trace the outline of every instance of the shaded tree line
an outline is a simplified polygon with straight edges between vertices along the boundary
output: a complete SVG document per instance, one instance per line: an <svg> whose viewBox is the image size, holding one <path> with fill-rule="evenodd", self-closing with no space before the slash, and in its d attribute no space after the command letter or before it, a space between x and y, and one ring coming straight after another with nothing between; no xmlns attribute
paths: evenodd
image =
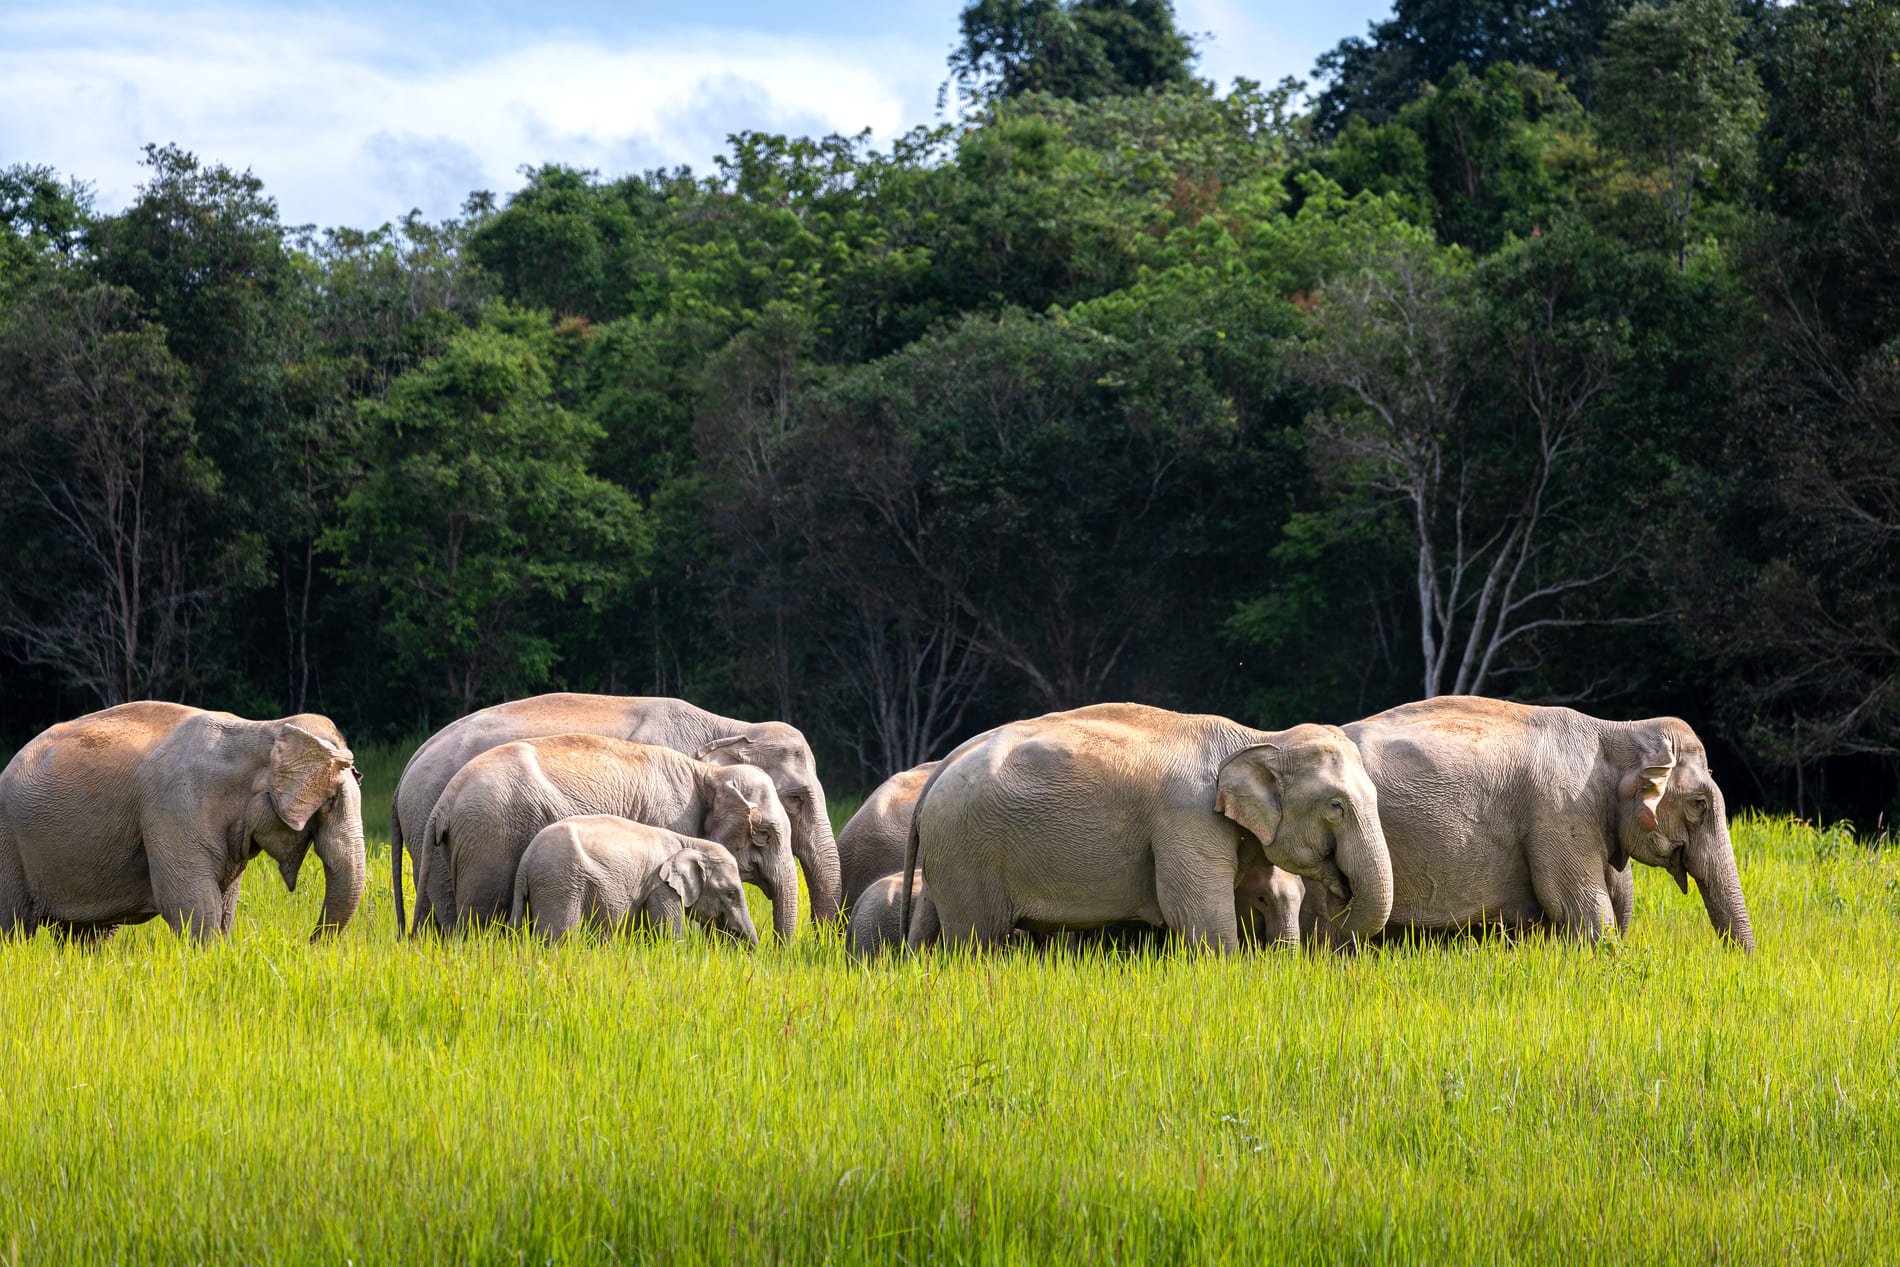
<svg viewBox="0 0 1900 1267"><path fill-rule="evenodd" d="M1900 15L1876 3L1399 3L1392 18L1322 58L1317 86L1202 83L1167 4L1145 0L985 0L966 9L951 72L963 113L894 140L739 133L712 168L609 176L548 165L504 201L476 192L455 219L319 232L285 225L257 179L171 147L151 147L139 196L107 214L72 177L27 164L0 173L0 729L15 742L55 718L129 697L167 696L263 716L320 707L355 733L411 736L483 703L551 688L673 695L803 725L842 781L868 783L1001 719L1113 697L1227 713L1265 725L1348 719L1422 694L1467 691L1573 703L1614 716L1679 712L1726 746L1738 798L1869 819L1894 804L1900 752L1900 260Z"/></svg>

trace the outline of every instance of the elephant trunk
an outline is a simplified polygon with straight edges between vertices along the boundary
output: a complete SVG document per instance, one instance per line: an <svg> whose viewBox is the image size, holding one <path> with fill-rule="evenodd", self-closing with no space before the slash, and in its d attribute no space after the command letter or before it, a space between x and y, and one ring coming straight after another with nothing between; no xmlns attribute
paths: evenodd
<svg viewBox="0 0 1900 1267"><path fill-rule="evenodd" d="M310 940L315 941L334 934L349 922L359 904L365 883L366 859L359 790L353 779L345 778L335 803L322 813L313 844L325 872L325 891L322 917Z"/></svg>
<svg viewBox="0 0 1900 1267"><path fill-rule="evenodd" d="M779 862L774 879L775 891L772 895L774 931L781 943L789 944L795 936L800 905L797 862L788 854ZM756 945L756 933L752 941Z"/></svg>
<svg viewBox="0 0 1900 1267"><path fill-rule="evenodd" d="M1718 934L1731 940L1744 951L1753 951L1755 947L1750 920L1722 807L1718 804L1713 811L1713 829L1692 839L1687 849L1686 866L1702 897L1712 925Z"/></svg>
<svg viewBox="0 0 1900 1267"><path fill-rule="evenodd" d="M1393 870L1388 848L1375 810L1353 813L1338 833L1334 860L1351 885L1351 904L1339 930L1353 942L1361 941L1382 930L1390 916L1393 903Z"/></svg>
<svg viewBox="0 0 1900 1267"><path fill-rule="evenodd" d="M841 907L842 889L838 849L833 833L823 792L814 782L810 795L811 822L794 832L794 851L804 872L812 904L812 918L820 923L836 918Z"/></svg>

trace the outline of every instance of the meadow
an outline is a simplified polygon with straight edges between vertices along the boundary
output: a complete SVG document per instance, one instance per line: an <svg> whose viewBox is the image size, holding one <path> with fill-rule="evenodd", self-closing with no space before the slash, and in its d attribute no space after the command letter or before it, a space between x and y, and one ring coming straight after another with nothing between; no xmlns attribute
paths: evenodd
<svg viewBox="0 0 1900 1267"><path fill-rule="evenodd" d="M0 949L0 1255L9 1265L43 1262L1527 1262L1891 1262L1899 1252L1900 1048L1894 984L1900 917L1900 852L1783 819L1746 818L1733 831L1761 949L1752 958L1716 943L1698 901L1641 867L1631 935L1595 949L1537 939L1397 947L1359 956L1052 953L853 962L830 929L752 954L700 938L547 948L510 936L400 944L394 936L383 836L371 841L370 888L353 924L330 945L306 945L323 887L314 861L289 895L268 866L252 869L230 941L197 951L153 922L88 953L40 937ZM372 836L381 830L396 760L365 761Z"/></svg>

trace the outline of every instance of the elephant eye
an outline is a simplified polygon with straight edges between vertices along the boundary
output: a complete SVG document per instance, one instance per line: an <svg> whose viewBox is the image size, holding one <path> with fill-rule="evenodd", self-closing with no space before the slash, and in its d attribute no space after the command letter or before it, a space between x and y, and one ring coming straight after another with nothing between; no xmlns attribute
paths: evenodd
<svg viewBox="0 0 1900 1267"><path fill-rule="evenodd" d="M1330 811L1335 818L1343 816L1344 812L1344 806L1343 801L1339 798L1333 798L1329 804Z"/></svg>

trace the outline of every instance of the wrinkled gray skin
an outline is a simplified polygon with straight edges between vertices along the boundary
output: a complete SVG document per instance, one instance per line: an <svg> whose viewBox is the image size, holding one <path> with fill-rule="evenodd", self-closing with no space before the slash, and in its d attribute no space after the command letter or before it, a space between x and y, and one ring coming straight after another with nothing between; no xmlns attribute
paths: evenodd
<svg viewBox="0 0 1900 1267"><path fill-rule="evenodd" d="M1396 708L1347 726L1375 785L1393 866L1394 897L1387 935L1481 927L1544 928L1594 941L1606 926L1627 927L1633 885L1628 860L1666 868L1684 891L1693 878L1716 932L1748 951L1755 944L1729 836L1723 795L1710 775L1704 747L1687 723L1671 717L1632 722L1605 721L1567 708L1533 707L1480 697L1441 697ZM1308 923L1322 936L1333 936L1336 902L1307 886Z"/></svg>
<svg viewBox="0 0 1900 1267"><path fill-rule="evenodd" d="M1018 925L1032 931L1102 927L1125 919L1166 926L1191 942L1230 952L1238 948L1233 890L1243 869L1263 861L1323 884L1349 908L1341 928L1358 937L1382 928L1391 899L1391 873L1378 816L1378 799L1355 748L1337 728L1305 725L1281 732L1255 731L1223 717L1175 713L1136 704L1106 704L1006 725L961 745L932 775L919 800L907 846L902 896L919 864L934 899L944 941L995 947Z"/></svg>
<svg viewBox="0 0 1900 1267"><path fill-rule="evenodd" d="M551 945L581 927L603 940L629 927L649 927L680 937L685 915L702 926L756 948L758 937L748 910L737 862L724 846L609 815L587 815L561 819L538 832L530 842L517 870L509 923L517 929L531 925Z"/></svg>
<svg viewBox="0 0 1900 1267"><path fill-rule="evenodd" d="M505 919L511 908L514 882L522 856L534 835L553 821L578 815L610 814L725 846L735 858L742 878L759 886L774 903L774 928L785 941L795 934L799 901L796 868L789 846L791 828L769 776L752 766L703 763L669 748L584 734L565 734L512 742L480 754L461 769L444 790L422 834L430 868L449 879L447 906L436 907L436 919L447 929Z"/></svg>
<svg viewBox="0 0 1900 1267"><path fill-rule="evenodd" d="M314 941L347 925L360 900L365 876L365 847L354 758L332 721L315 713L259 722L164 702L127 703L54 726L27 743L0 774L0 934L30 934L42 924L84 942L103 940L119 926L160 917L176 932L204 941L230 932L242 874L260 851L276 861L287 887L294 889L304 856L313 846L324 867L327 891Z"/></svg>
<svg viewBox="0 0 1900 1267"><path fill-rule="evenodd" d="M851 940L860 936L856 904L860 896L889 878L885 903L861 926L868 954L882 948L895 933L898 912L904 851L914 807L927 781L940 762L932 761L895 775L878 786L837 836ZM1246 869L1235 889L1236 926L1243 944L1298 946L1300 939L1299 915L1304 882L1286 872L1264 864ZM921 897L913 894L913 917L931 919L931 927L920 934L920 945L934 942L935 911L923 889Z"/></svg>
<svg viewBox="0 0 1900 1267"><path fill-rule="evenodd" d="M722 717L678 699L555 693L509 702L478 711L445 726L419 748L405 767L392 800L392 880L399 933L405 923L401 862L406 841L411 849L417 901L412 933L435 919L434 903L449 900L447 877L429 878L426 855L414 850L438 798L455 774L474 757L509 741L566 733L587 733L664 746L715 764L750 764L769 774L792 827L791 849L805 875L815 920L834 919L840 903L837 848L811 750L800 730L781 722L750 723Z"/></svg>
<svg viewBox="0 0 1900 1267"><path fill-rule="evenodd" d="M1243 944L1296 947L1301 943L1300 915L1306 883L1299 878L1276 867L1256 865L1247 868L1237 882L1234 895L1238 931Z"/></svg>
<svg viewBox="0 0 1900 1267"><path fill-rule="evenodd" d="M881 877L865 887L852 905L847 935L847 950L858 957L872 957L905 944L901 895L902 874L893 873ZM911 917L921 945L934 943L937 935L935 907L924 884L922 874L912 877Z"/></svg>
<svg viewBox="0 0 1900 1267"><path fill-rule="evenodd" d="M874 790L837 836L843 896L843 909L848 914L856 900L874 881L901 870L912 811L923 786L940 763L934 760L891 776Z"/></svg>

